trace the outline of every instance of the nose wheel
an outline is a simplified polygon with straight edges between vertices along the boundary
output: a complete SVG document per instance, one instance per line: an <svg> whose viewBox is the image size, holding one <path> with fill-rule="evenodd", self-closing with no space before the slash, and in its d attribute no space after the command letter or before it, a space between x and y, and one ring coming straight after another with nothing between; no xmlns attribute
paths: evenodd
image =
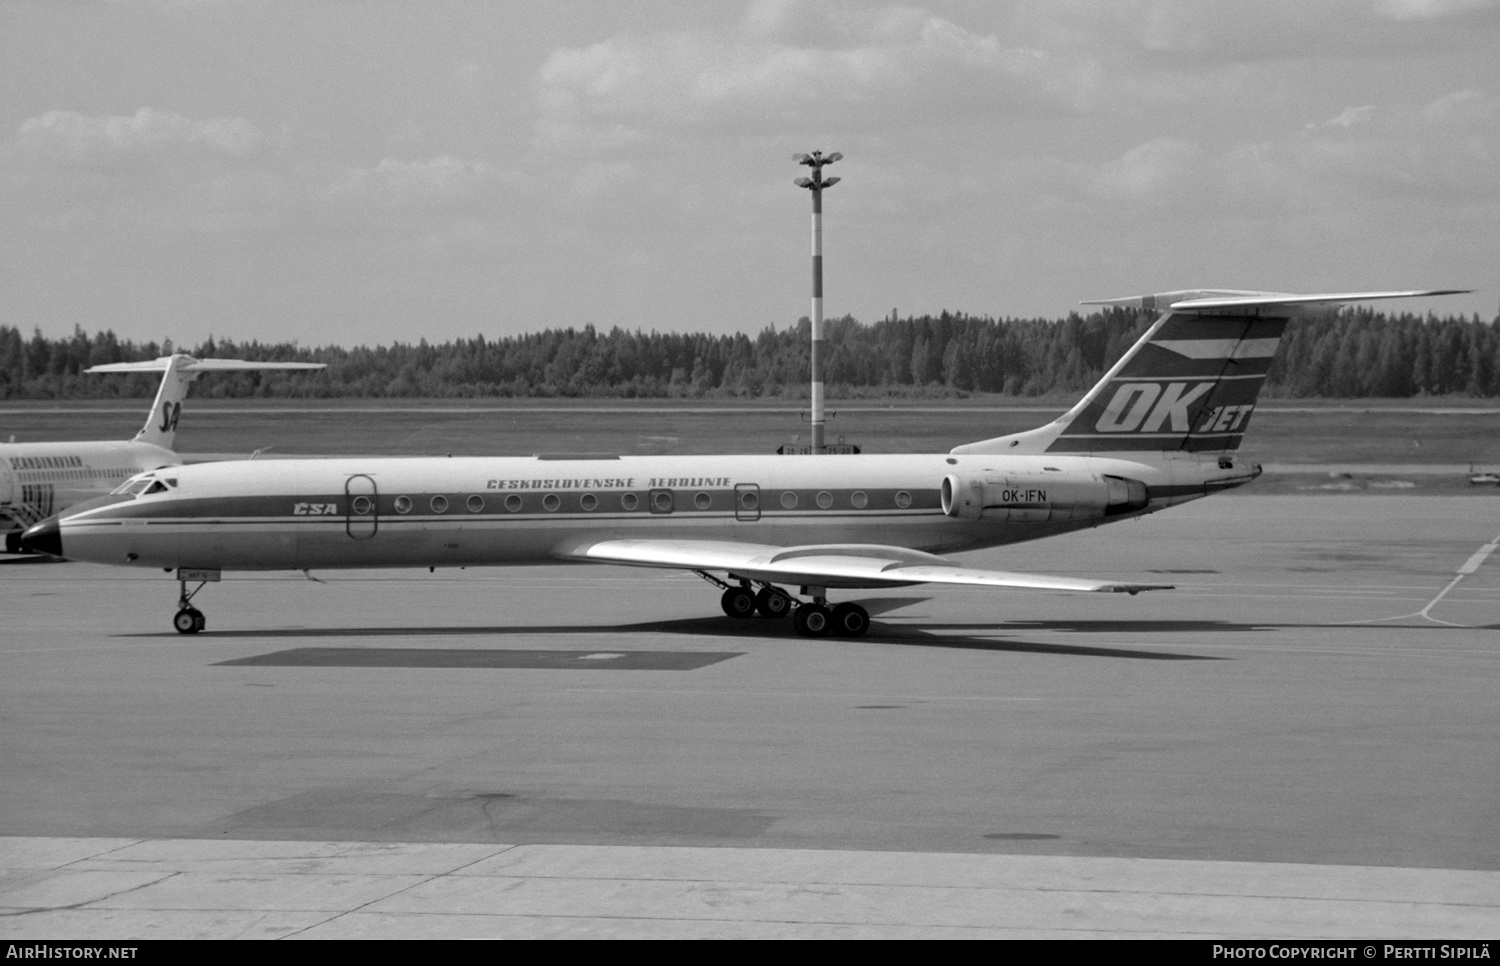
<svg viewBox="0 0 1500 966"><path fill-rule="evenodd" d="M204 629L206 625L206 619L202 612L193 607L187 607L178 611L174 617L173 622L175 629L182 634L195 634Z"/></svg>

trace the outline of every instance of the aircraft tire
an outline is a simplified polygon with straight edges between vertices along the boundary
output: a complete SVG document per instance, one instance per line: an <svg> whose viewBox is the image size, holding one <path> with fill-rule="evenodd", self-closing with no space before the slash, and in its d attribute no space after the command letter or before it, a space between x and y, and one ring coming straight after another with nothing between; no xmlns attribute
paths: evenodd
<svg viewBox="0 0 1500 966"><path fill-rule="evenodd" d="M795 628L799 634L806 637L819 638L827 636L833 627L829 612L826 608L816 604L799 605L793 613L793 619Z"/></svg>
<svg viewBox="0 0 1500 966"><path fill-rule="evenodd" d="M174 627L180 634L195 634L202 630L206 623L202 614L194 608L184 608L176 613L173 620Z"/></svg>
<svg viewBox="0 0 1500 966"><path fill-rule="evenodd" d="M831 622L832 632L835 636L850 638L863 637L869 629L870 621L868 612L860 605L850 602L839 603L833 610Z"/></svg>
<svg viewBox="0 0 1500 966"><path fill-rule="evenodd" d="M769 588L764 588L756 594L756 609L763 617L777 619L786 617L792 606L792 600L786 595Z"/></svg>
<svg viewBox="0 0 1500 966"><path fill-rule="evenodd" d="M725 591L721 598L721 607L728 616L739 619L752 617L756 611L756 598L750 591L742 587L731 587Z"/></svg>

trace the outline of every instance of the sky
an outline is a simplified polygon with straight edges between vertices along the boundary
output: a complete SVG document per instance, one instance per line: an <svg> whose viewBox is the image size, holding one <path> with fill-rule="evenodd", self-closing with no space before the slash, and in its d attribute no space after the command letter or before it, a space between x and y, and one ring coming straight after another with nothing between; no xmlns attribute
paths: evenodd
<svg viewBox="0 0 1500 966"><path fill-rule="evenodd" d="M1495 316L1500 298L1500 0L933 0L921 6L839 0L463 2L459 0L0 0L0 323L55 336L110 328L123 337L194 344L206 337L346 345L503 336L565 326L753 334L809 314L809 201L795 153L841 151L824 204L825 314L865 320L946 310L989 316L1062 317L1080 301L1204 287L1311 293L1437 287L1478 288L1477 294L1396 306Z"/></svg>

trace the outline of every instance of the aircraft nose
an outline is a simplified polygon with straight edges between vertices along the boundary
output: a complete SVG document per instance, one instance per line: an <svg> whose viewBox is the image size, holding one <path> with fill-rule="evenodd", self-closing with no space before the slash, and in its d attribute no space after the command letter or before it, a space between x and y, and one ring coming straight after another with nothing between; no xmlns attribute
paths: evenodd
<svg viewBox="0 0 1500 966"><path fill-rule="evenodd" d="M44 554L60 558L63 557L59 523L56 518L50 518L27 529L20 537L20 544L23 549L30 552Z"/></svg>

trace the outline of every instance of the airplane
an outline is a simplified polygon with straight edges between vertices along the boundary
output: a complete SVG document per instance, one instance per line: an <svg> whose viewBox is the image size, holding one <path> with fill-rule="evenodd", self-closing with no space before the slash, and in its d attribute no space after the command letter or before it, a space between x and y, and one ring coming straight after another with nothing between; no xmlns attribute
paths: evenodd
<svg viewBox="0 0 1500 966"><path fill-rule="evenodd" d="M83 500L105 495L139 472L180 465L183 461L172 449L184 399L190 384L205 372L272 370L309 370L325 368L324 363L258 362L227 359L201 359L179 353L147 361L106 364L88 368L86 373L163 372L162 381L144 427L130 441L0 443L0 529L6 529L5 553L20 553L19 538L24 529Z"/></svg>
<svg viewBox="0 0 1500 966"><path fill-rule="evenodd" d="M1459 289L1298 295L1227 290L1196 290L1088 303L1161 311L1144 334L1073 408L1044 427L954 447L949 453L902 455L633 456L585 454L463 458L351 458L203 464L142 472L107 496L30 527L20 541L28 550L76 560L175 572L180 589L173 627L184 635L201 632L207 623L192 597L227 571L600 563L693 571L721 592L720 606L731 618L790 616L802 636L861 637L870 627L869 613L854 600L829 605L828 592L932 583L1063 591L1140 593L1169 585L994 571L966 566L945 554L1010 544L1127 520L1248 483L1261 471L1236 456L1288 320L1370 300L1459 294Z"/></svg>

